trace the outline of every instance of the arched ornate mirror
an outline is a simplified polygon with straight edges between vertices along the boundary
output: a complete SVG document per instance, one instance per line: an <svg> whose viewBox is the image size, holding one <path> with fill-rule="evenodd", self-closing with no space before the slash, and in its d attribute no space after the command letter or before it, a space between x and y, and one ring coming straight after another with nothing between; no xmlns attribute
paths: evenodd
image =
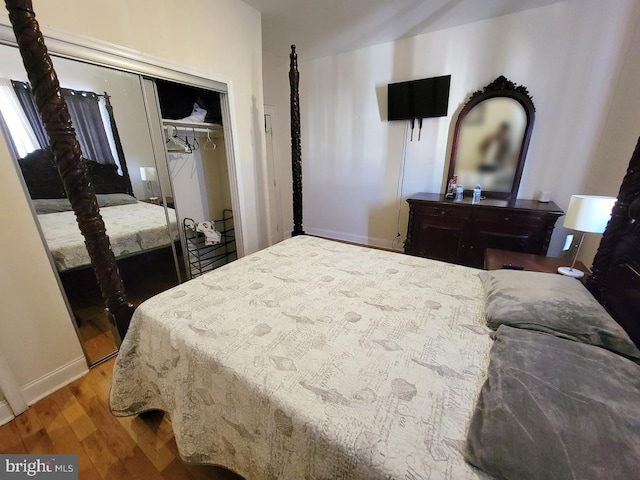
<svg viewBox="0 0 640 480"><path fill-rule="evenodd" d="M485 196L492 198L515 199L518 190L534 122L535 110L532 100L526 88L515 84L502 75L481 90L473 93L460 112L456 122L449 166L448 179L457 176L459 186L463 185L466 190L472 190L476 185L480 185Z"/></svg>

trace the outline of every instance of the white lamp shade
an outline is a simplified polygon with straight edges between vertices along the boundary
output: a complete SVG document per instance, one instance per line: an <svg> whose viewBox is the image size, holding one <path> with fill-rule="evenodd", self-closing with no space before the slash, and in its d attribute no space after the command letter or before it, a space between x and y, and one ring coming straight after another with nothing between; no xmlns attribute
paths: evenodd
<svg viewBox="0 0 640 480"><path fill-rule="evenodd" d="M144 181L156 181L157 179L156 169L152 167L140 167L140 172L141 180Z"/></svg>
<svg viewBox="0 0 640 480"><path fill-rule="evenodd" d="M613 207L616 201L616 197L600 196L578 195L573 195L570 200L564 222L564 227L570 229L587 233L603 233L611 216Z"/></svg>

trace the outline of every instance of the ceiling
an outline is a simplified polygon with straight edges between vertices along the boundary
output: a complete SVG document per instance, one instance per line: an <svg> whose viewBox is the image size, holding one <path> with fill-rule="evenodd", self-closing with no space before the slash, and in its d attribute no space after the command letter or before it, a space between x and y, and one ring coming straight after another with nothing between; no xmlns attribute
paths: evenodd
<svg viewBox="0 0 640 480"><path fill-rule="evenodd" d="M429 32L560 2L565 0L242 0L262 12L263 50L276 56L287 57L294 42L305 59L314 59Z"/></svg>

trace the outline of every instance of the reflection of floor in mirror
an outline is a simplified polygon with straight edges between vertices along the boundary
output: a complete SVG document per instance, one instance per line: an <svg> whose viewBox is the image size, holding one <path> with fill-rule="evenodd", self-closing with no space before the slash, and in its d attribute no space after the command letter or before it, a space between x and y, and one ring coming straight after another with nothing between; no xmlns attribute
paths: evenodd
<svg viewBox="0 0 640 480"><path fill-rule="evenodd" d="M79 307L72 306L75 315L78 321L81 340L85 348L86 355L87 355L91 364L113 353L116 349L109 324L103 306L99 304ZM98 293L97 302L101 300Z"/></svg>
<svg viewBox="0 0 640 480"><path fill-rule="evenodd" d="M104 304L92 268L85 268L75 271L65 272L60 275L73 312L78 322L80 336L90 363L94 363L115 352L116 348L112 336L111 329L104 310ZM177 284L177 280L171 250L167 248L150 252L119 260L118 263L125 286L128 301L136 307L145 300ZM183 267L181 256L178 263Z"/></svg>

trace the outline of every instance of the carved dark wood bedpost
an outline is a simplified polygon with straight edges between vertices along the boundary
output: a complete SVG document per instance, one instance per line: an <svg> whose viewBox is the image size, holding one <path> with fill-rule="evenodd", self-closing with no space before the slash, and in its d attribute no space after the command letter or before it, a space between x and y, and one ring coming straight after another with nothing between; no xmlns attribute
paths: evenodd
<svg viewBox="0 0 640 480"><path fill-rule="evenodd" d="M86 163L81 159L81 150L76 138L66 103L61 93L58 79L33 10L31 0L5 0L6 5L26 71L33 90L36 103L53 150L58 169L81 231L104 299L110 320L122 337L126 331L133 312L133 306L127 302L123 284L98 206L94 190L88 179Z"/></svg>
<svg viewBox="0 0 640 480"><path fill-rule="evenodd" d="M304 233L302 225L303 212L302 193L302 165L301 152L300 129L299 85L299 74L298 69L296 47L291 45L289 80L290 84L291 147L292 157L293 208L293 229L292 236L303 235Z"/></svg>
<svg viewBox="0 0 640 480"><path fill-rule="evenodd" d="M592 273L587 282L587 287L598 300L602 300L603 289L606 283L605 275L613 257L614 250L622 237L629 227L629 207L634 200L640 196L640 138L632 155L625 177L621 185L617 200L614 206L612 216L603 235L592 266Z"/></svg>

